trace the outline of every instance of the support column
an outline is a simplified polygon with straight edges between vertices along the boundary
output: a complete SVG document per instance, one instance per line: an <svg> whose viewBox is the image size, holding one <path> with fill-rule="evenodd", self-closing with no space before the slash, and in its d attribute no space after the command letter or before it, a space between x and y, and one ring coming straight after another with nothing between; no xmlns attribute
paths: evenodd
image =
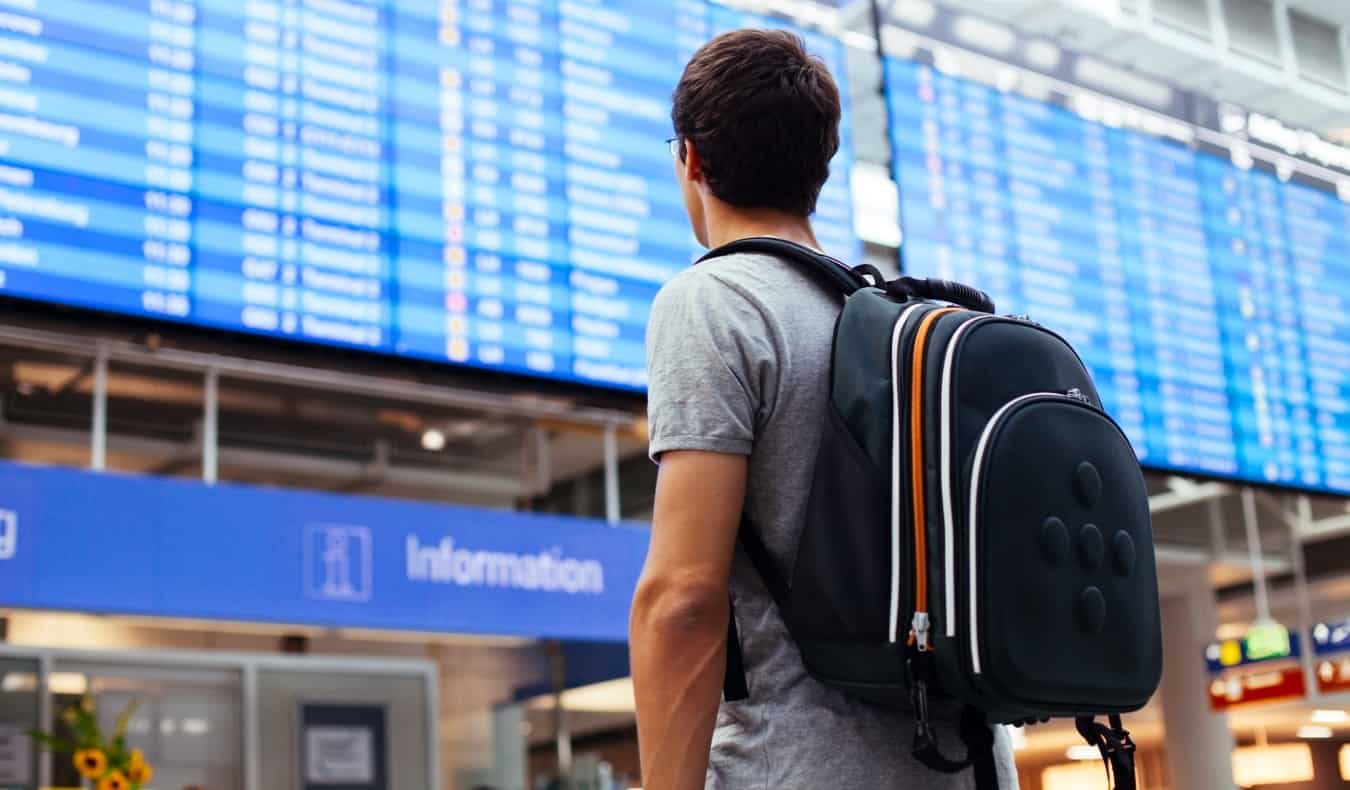
<svg viewBox="0 0 1350 790"><path fill-rule="evenodd" d="M612 526L619 525L621 518L617 425L610 423L605 426L604 437L604 481L606 521Z"/></svg>
<svg viewBox="0 0 1350 790"><path fill-rule="evenodd" d="M208 368L204 378L204 395L202 433L202 477L205 484L212 485L218 482L219 436L218 423L219 409L219 371L215 368Z"/></svg>
<svg viewBox="0 0 1350 790"><path fill-rule="evenodd" d="M570 786L573 767L572 741L569 723L564 703L564 692L566 688L566 659L561 643L553 642L548 645L554 698L554 721L555 743L559 777L563 777L564 787Z"/></svg>
<svg viewBox="0 0 1350 790"><path fill-rule="evenodd" d="M1184 590L1162 601L1164 653L1164 671L1159 693L1165 728L1164 739L1170 776L1170 788L1205 788L1209 790L1233 790L1231 758L1235 743L1225 714L1212 713L1205 693L1210 681L1204 662L1204 650L1213 640L1217 626L1217 612L1213 593L1204 570L1196 569Z"/></svg>
<svg viewBox="0 0 1350 790"><path fill-rule="evenodd" d="M94 380L92 397L91 442L91 452L90 467L95 471L105 471L106 465L108 423L107 416L109 358L105 350L100 349L94 363Z"/></svg>

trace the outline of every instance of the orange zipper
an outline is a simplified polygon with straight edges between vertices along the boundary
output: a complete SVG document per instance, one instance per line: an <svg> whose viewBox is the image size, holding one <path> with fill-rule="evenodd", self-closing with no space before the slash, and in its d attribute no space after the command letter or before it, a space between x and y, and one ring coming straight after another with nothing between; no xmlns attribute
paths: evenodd
<svg viewBox="0 0 1350 790"><path fill-rule="evenodd" d="M933 327L940 316L960 310L953 307L936 310L924 316L916 334L910 376L911 386L910 423L912 493L914 506L914 523L915 621L909 636L909 644L917 642L920 651L931 649L927 637L928 595L924 458L923 415L923 365L926 354L926 343ZM919 633L921 621L923 633Z"/></svg>

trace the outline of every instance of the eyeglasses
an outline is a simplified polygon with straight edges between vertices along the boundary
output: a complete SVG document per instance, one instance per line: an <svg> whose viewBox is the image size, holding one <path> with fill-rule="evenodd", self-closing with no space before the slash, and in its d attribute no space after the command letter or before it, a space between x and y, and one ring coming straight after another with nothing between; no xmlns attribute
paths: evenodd
<svg viewBox="0 0 1350 790"><path fill-rule="evenodd" d="M665 141L669 149L672 158L682 159L684 146L681 138L677 136L669 138Z"/></svg>

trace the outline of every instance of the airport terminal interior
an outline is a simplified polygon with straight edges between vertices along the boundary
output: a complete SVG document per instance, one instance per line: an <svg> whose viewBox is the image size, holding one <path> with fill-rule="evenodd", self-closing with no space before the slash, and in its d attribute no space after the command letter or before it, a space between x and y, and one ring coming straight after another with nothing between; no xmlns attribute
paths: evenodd
<svg viewBox="0 0 1350 790"><path fill-rule="evenodd" d="M1125 722L1136 738L1140 790L1320 789L1350 784L1350 1L1322 0L0 0L0 790L86 787L71 760L41 748L31 729L68 735L82 708L105 731L121 722L162 790L627 790L642 787L627 643L629 605L645 554L657 468L647 456L645 326L657 289L699 256L672 173L670 95L689 56L714 34L745 27L790 28L830 67L844 95L843 139L813 222L824 249L887 273L960 280L990 292L999 308L1058 330L1081 354L1146 471L1160 586L1165 666L1159 693ZM1062 719L1010 731L1023 789L1096 790L1107 787L1100 756Z"/></svg>

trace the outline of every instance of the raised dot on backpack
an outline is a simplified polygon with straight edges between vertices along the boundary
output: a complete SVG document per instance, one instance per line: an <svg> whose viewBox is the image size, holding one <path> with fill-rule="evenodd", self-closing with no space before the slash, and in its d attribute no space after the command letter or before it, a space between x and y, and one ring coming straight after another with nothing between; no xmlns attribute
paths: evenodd
<svg viewBox="0 0 1350 790"><path fill-rule="evenodd" d="M1132 572L1135 566L1137 558L1137 553L1134 541L1129 533L1121 530L1112 538L1112 560L1116 573L1123 577L1128 577Z"/></svg>
<svg viewBox="0 0 1350 790"><path fill-rule="evenodd" d="M1068 529L1064 522L1060 519L1052 516L1043 521L1038 540L1043 558L1050 565L1057 566L1065 560L1069 552L1070 540Z"/></svg>
<svg viewBox="0 0 1350 790"><path fill-rule="evenodd" d="M1094 465L1086 461L1079 464L1075 472L1075 489L1081 503L1087 508L1092 508L1100 501L1102 490L1102 480L1100 474Z"/></svg>
<svg viewBox="0 0 1350 790"><path fill-rule="evenodd" d="M1081 528L1078 538L1078 548L1079 560L1085 571L1093 571L1100 567L1104 559L1105 551L1105 545L1103 536L1099 528L1092 524L1087 524Z"/></svg>
<svg viewBox="0 0 1350 790"><path fill-rule="evenodd" d="M1080 627L1089 634L1094 635L1101 633L1104 629L1106 618L1106 602L1103 594L1100 589L1094 586L1089 586L1080 593L1078 605L1078 614Z"/></svg>

